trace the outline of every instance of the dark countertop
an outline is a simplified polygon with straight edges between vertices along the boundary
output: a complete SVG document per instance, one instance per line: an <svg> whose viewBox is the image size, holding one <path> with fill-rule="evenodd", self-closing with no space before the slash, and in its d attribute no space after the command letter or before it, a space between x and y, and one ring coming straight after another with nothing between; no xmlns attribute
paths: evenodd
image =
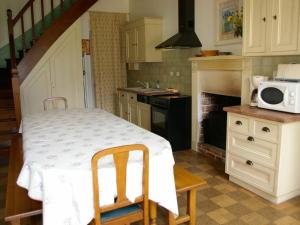
<svg viewBox="0 0 300 225"><path fill-rule="evenodd" d="M140 91L129 88L117 88L118 91L122 91L134 93L141 95L149 96L164 95L178 95L178 93L175 93L170 91L164 90L162 89L158 91L158 90L154 92L150 92L150 91L148 92Z"/></svg>
<svg viewBox="0 0 300 225"><path fill-rule="evenodd" d="M230 107L224 107L223 110L227 112L235 113L247 116L255 117L258 118L277 122L284 123L296 122L300 121L300 114L287 113L283 112L276 111L247 106L232 106Z"/></svg>

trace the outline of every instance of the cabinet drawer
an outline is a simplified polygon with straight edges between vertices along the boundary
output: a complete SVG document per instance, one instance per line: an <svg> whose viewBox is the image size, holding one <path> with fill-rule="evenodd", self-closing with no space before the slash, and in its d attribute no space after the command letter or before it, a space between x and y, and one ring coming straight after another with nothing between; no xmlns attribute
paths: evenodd
<svg viewBox="0 0 300 225"><path fill-rule="evenodd" d="M263 121L254 120L254 136L262 139L272 141L277 143L279 140L279 125L274 124Z"/></svg>
<svg viewBox="0 0 300 225"><path fill-rule="evenodd" d="M246 134L249 132L249 118L244 117L234 114L229 114L229 118L228 116L229 122L228 120L229 129L231 129L233 131Z"/></svg>
<svg viewBox="0 0 300 225"><path fill-rule="evenodd" d="M120 91L119 94L119 99L122 100L127 100L127 93L126 92Z"/></svg>
<svg viewBox="0 0 300 225"><path fill-rule="evenodd" d="M245 158L250 159L260 163L260 164L273 168L277 167L276 166L277 151L278 147L277 144L276 144L269 142L253 137L233 132L229 132L228 135L228 152L229 152L233 153L242 157L247 157Z"/></svg>
<svg viewBox="0 0 300 225"><path fill-rule="evenodd" d="M229 153L227 154L226 165L226 172L230 175L234 177L259 189L268 193L273 193L274 191L275 175L275 171L266 167L265 167L254 161L251 161L245 158L234 155L234 154Z"/></svg>
<svg viewBox="0 0 300 225"><path fill-rule="evenodd" d="M133 93L127 93L128 99L128 101L135 102L137 101L137 94Z"/></svg>

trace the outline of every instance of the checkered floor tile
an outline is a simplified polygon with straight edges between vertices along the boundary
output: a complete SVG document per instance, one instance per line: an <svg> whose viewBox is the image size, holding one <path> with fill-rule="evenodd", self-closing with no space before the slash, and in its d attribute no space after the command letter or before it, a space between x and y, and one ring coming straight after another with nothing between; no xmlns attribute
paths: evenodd
<svg viewBox="0 0 300 225"><path fill-rule="evenodd" d="M215 160L195 152L189 151L173 153L177 164L185 168L191 172L202 177L207 181L207 185L203 186L197 193L197 225L300 225L300 196L279 205L274 205L250 192L228 181L228 177L224 172L224 163L218 160ZM7 169L7 162L4 160L0 160L0 225L4 225L3 219L4 213L4 204ZM163 209L159 209L158 214L158 225L166 225L166 213ZM185 213L186 195L179 196L179 207L181 213ZM22 225L28 225L31 223L25 220Z"/></svg>

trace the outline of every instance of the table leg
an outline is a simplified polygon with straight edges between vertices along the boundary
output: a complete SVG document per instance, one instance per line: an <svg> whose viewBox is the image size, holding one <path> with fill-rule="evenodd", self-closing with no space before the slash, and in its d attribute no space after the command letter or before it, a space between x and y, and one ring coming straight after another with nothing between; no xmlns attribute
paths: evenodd
<svg viewBox="0 0 300 225"><path fill-rule="evenodd" d="M188 191L188 197L187 195L188 201L188 208L187 210L188 214L190 217L189 225L196 225L196 189L191 189L193 190Z"/></svg>
<svg viewBox="0 0 300 225"><path fill-rule="evenodd" d="M157 225L157 203L156 203L152 201L150 201L150 224L153 225Z"/></svg>

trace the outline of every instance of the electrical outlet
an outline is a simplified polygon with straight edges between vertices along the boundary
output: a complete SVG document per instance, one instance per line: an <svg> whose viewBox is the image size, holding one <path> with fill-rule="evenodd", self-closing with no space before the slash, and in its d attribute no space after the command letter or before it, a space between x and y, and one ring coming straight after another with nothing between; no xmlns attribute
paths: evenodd
<svg viewBox="0 0 300 225"><path fill-rule="evenodd" d="M176 72L176 77L179 77L180 76L180 72Z"/></svg>
<svg viewBox="0 0 300 225"><path fill-rule="evenodd" d="M172 70L170 73L171 78L172 77L174 76L174 72Z"/></svg>

